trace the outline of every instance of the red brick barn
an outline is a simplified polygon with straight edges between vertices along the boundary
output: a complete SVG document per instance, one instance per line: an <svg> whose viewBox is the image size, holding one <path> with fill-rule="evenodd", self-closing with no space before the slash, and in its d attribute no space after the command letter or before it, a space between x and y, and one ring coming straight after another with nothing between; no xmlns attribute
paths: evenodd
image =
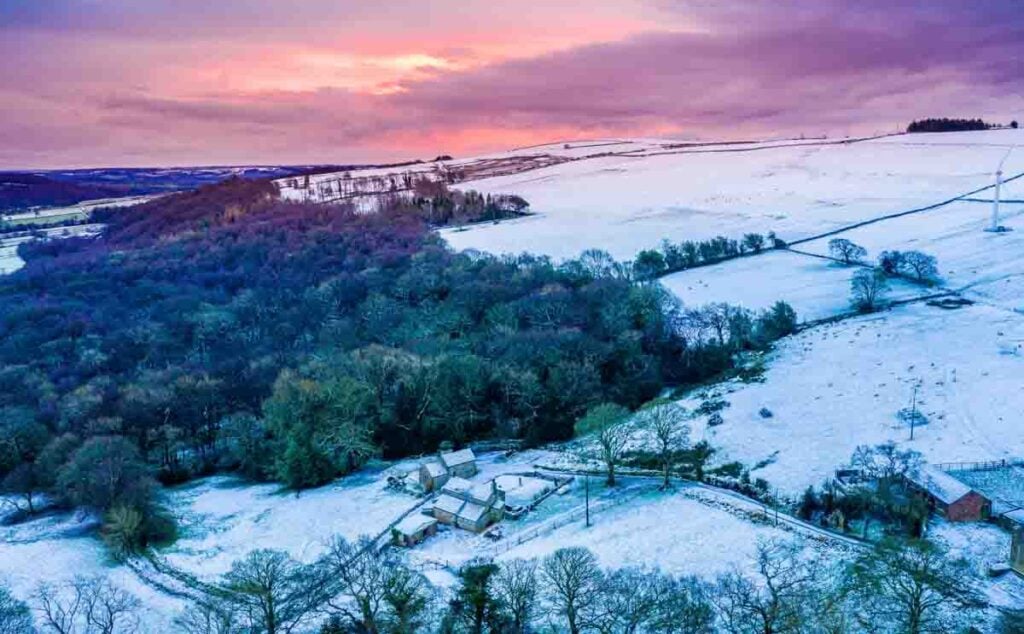
<svg viewBox="0 0 1024 634"><path fill-rule="evenodd" d="M991 501L983 495L972 489L966 484L947 473L929 465L923 465L907 476L910 488L926 499L930 508L950 521L965 522L987 520L991 512Z"/></svg>

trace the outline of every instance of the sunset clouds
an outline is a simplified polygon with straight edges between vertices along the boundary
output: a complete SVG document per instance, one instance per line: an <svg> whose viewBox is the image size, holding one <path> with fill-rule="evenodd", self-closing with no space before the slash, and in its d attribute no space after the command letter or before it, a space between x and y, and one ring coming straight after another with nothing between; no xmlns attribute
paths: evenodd
<svg viewBox="0 0 1024 634"><path fill-rule="evenodd" d="M1024 115L1024 11L1012 0L902 2L898 9L878 0L749 0L745 2L618 0L611 2L476 3L434 0L264 2L257 0L6 0L0 10L0 167L367 161L468 153L562 138L619 135L663 135L734 138L752 135L852 133L888 130L917 116L978 116L1006 119Z"/></svg>

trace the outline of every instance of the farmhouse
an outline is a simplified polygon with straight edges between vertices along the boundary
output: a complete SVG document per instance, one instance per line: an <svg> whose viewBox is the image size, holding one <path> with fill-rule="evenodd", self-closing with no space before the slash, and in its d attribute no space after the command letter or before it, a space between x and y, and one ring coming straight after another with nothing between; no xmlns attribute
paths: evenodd
<svg viewBox="0 0 1024 634"><path fill-rule="evenodd" d="M420 484L424 491L429 493L442 488L451 477L470 478L478 472L475 455L471 449L467 448L462 450L450 452L440 452L438 458L421 463L419 471L419 478Z"/></svg>
<svg viewBox="0 0 1024 634"><path fill-rule="evenodd" d="M495 522L499 521L504 516L505 498L504 493L498 489L494 481L476 485L460 477L451 477L443 487L433 507L434 516L438 522L451 525L474 532L481 532Z"/></svg>
<svg viewBox="0 0 1024 634"><path fill-rule="evenodd" d="M469 447L458 451L449 452L440 454L440 460L449 475L453 477L468 478L474 476L478 471L474 452Z"/></svg>
<svg viewBox="0 0 1024 634"><path fill-rule="evenodd" d="M991 512L991 500L951 475L931 465L924 465L905 476L910 489L925 499L931 509L951 521L961 522L987 520Z"/></svg>

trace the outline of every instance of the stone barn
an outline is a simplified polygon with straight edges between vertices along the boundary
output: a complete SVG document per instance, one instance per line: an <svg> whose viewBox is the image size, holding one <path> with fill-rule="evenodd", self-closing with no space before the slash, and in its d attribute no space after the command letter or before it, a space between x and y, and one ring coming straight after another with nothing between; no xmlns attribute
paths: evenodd
<svg viewBox="0 0 1024 634"><path fill-rule="evenodd" d="M931 465L923 465L905 477L910 489L928 502L929 508L950 521L959 522L966 522L987 520L991 513L991 500L951 475Z"/></svg>
<svg viewBox="0 0 1024 634"><path fill-rule="evenodd" d="M424 491L429 493L441 488L449 480L449 475L443 464L438 461L431 461L420 464L419 477L420 483Z"/></svg>
<svg viewBox="0 0 1024 634"><path fill-rule="evenodd" d="M393 543L400 546L411 547L423 541L430 536L436 534L438 521L434 518L424 516L417 513L407 517L402 520L392 528L392 539Z"/></svg>
<svg viewBox="0 0 1024 634"><path fill-rule="evenodd" d="M478 471L474 452L469 448L456 451L443 453L440 454L440 462L446 470L450 477L469 478L477 474Z"/></svg>

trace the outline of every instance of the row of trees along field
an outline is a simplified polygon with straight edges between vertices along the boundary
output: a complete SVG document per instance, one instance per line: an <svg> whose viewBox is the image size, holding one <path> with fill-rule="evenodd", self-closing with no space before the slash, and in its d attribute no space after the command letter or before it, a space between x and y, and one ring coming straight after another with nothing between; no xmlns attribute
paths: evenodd
<svg viewBox="0 0 1024 634"><path fill-rule="evenodd" d="M280 481L291 487L313 487L356 469L374 454L387 458L434 451L443 440L461 444L478 438L520 438L531 444L571 437L575 422L594 404L607 402L633 409L660 393L666 385L701 381L731 368L736 350L763 347L794 329L792 309L764 313L683 310L660 286L635 282L629 269L600 251L560 264L535 256L500 257L452 252L430 228L422 205L403 204L365 215L348 208L281 202L272 183L235 180L97 215L108 226L103 236L23 244L26 268L0 279L0 473L5 491L21 495L23 512L32 513L40 492L51 502L92 508L106 515L106 534L117 551L174 534L155 503L157 486L228 469L253 479Z"/></svg>
<svg viewBox="0 0 1024 634"><path fill-rule="evenodd" d="M471 561L458 570L456 585L448 591L435 587L393 549L380 550L367 540L352 543L338 537L319 560L303 565L281 551L257 550L236 563L208 594L197 599L175 621L175 631L191 634L227 634L317 631L321 634L365 633L370 634L526 634L530 632L564 632L574 634L712 634L766 634L899 632L907 634L976 631L965 629L980 622L985 601L972 584L970 566L929 542L888 540L840 559L781 540L760 542L753 562L709 579L636 567L602 570L594 553L582 547L562 548L539 560ZM32 600L44 632L136 632L145 610L136 598L101 579L78 578L62 586L41 585ZM16 600L0 586L0 632L33 632L28 604ZM996 627L1002 633L1020 632L1021 614L1006 613Z"/></svg>

